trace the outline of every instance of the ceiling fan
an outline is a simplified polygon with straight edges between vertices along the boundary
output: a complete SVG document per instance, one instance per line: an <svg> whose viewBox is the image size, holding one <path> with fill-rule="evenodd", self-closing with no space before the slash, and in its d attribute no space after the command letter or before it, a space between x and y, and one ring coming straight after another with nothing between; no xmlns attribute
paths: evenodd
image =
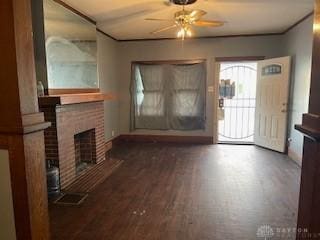
<svg viewBox="0 0 320 240"><path fill-rule="evenodd" d="M157 34L161 32L167 31L171 29L178 28L179 30L177 34L177 37L183 40L187 37L192 37L192 26L201 27L219 27L223 26L225 22L220 21L206 20L202 20L202 17L208 13L200 9L194 10L186 10L184 6L191 4L195 2L195 0L171 0L170 2L178 5L182 5L182 10L175 13L173 19L163 19L151 18L147 18L144 20L153 21L171 21L173 24L163 28L151 32L151 34Z"/></svg>

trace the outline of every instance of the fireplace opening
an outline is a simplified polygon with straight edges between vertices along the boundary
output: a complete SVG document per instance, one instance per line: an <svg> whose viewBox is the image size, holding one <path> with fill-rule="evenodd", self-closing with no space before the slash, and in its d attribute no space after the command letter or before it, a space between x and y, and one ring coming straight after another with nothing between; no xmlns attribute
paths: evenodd
<svg viewBox="0 0 320 240"><path fill-rule="evenodd" d="M92 129L87 131L74 135L75 157L76 174L78 174L87 168L91 166L96 163L96 148L95 133L95 129Z"/></svg>

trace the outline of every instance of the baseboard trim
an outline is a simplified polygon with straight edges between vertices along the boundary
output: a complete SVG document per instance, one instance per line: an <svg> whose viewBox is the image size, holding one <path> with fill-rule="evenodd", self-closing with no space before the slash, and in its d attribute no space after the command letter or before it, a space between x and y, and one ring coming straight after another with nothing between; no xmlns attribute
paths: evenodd
<svg viewBox="0 0 320 240"><path fill-rule="evenodd" d="M105 143L105 153L109 152L112 148L113 146L113 140L111 140Z"/></svg>
<svg viewBox="0 0 320 240"><path fill-rule="evenodd" d="M288 155L290 159L291 159L300 166L302 165L302 156L301 156L294 151L294 150L289 147L288 150Z"/></svg>
<svg viewBox="0 0 320 240"><path fill-rule="evenodd" d="M151 143L153 142L158 143L156 142L163 143L178 143L199 144L213 144L214 140L213 136L183 136L163 135L138 135L124 134L126 135L121 135L115 139L114 139L113 143L122 142L134 142Z"/></svg>

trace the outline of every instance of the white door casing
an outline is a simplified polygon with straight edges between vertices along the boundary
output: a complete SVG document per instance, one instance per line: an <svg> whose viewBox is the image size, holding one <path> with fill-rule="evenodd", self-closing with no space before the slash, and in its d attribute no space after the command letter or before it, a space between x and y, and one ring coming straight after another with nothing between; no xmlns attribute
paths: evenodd
<svg viewBox="0 0 320 240"><path fill-rule="evenodd" d="M287 134L287 121L289 94L290 66L291 57L283 57L281 58L271 59L260 61L258 62L257 91L255 117L255 128L254 141L256 145L280 152L286 152Z"/></svg>

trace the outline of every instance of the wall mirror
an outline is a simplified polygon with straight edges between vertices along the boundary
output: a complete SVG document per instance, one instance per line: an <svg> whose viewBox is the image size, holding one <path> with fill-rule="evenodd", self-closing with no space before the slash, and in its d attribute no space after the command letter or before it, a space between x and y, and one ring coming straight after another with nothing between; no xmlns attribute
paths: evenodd
<svg viewBox="0 0 320 240"><path fill-rule="evenodd" d="M79 15L66 8L59 3L53 0L44 0L44 20L45 34L46 56L47 66L48 88L51 89L96 89L99 87L97 70L97 50L96 29L95 25Z"/></svg>

